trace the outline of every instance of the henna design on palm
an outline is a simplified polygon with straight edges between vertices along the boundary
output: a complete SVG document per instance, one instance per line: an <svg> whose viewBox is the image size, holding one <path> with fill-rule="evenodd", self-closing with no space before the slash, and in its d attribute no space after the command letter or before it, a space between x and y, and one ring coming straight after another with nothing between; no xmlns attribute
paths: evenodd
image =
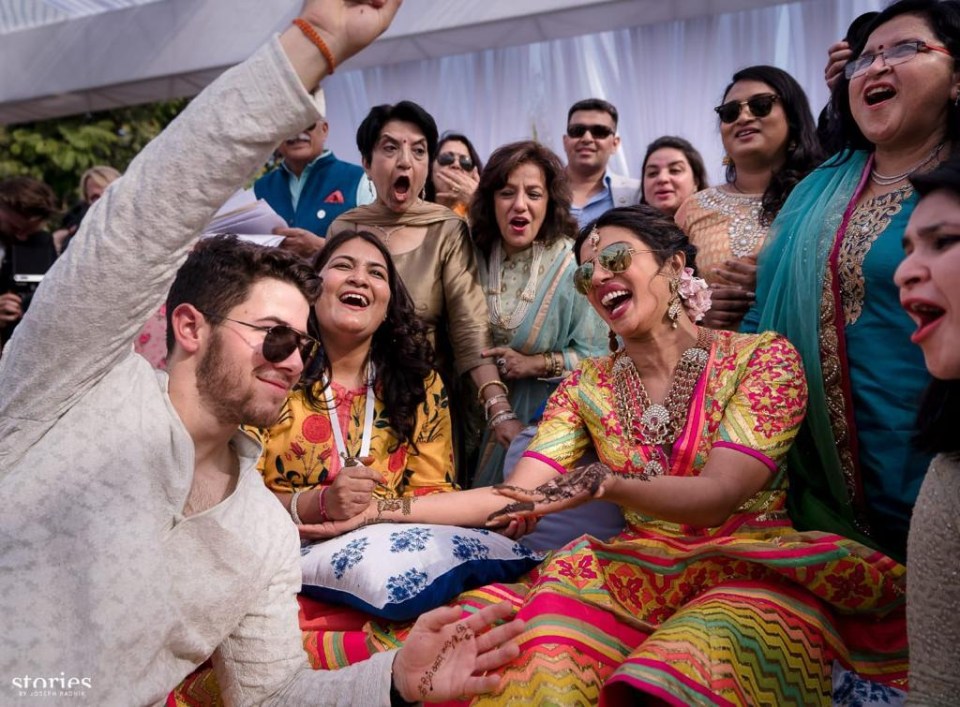
<svg viewBox="0 0 960 707"><path fill-rule="evenodd" d="M425 674L421 678L418 686L422 702L426 700L432 694L434 690L433 679L446 659L447 654L459 644L474 639L474 634L468 627L461 623L456 626L454 635L445 642L442 647L440 652Z"/></svg>
<svg viewBox="0 0 960 707"><path fill-rule="evenodd" d="M595 462L588 465L575 468L566 474L559 475L532 490L506 484L496 485L495 489L520 498L488 516L488 522L512 514L529 514L535 511L537 505L547 505L561 502L585 495L591 497L595 496L606 478L615 473L602 462ZM619 478L649 480L649 476L641 472L619 474Z"/></svg>

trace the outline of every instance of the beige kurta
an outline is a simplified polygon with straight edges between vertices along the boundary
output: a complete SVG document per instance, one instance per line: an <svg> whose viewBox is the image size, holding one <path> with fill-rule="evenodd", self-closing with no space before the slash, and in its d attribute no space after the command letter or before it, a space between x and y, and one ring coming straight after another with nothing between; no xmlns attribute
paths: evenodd
<svg viewBox="0 0 960 707"><path fill-rule="evenodd" d="M393 255L394 263L415 304L417 312L427 324L429 337L437 352L440 372L455 370L457 374L462 374L488 361L481 357L481 351L492 346L489 328L487 306L479 278L474 249L469 237L466 222L445 207L433 204L421 204L420 209L432 208L436 213L427 226L427 234L420 245L409 251ZM347 230L364 230L365 216L375 210L375 206L355 208L337 219L331 226L328 236ZM396 220L377 224L389 229L399 224L401 216ZM422 225L413 220L409 226Z"/></svg>
<svg viewBox="0 0 960 707"><path fill-rule="evenodd" d="M698 250L696 260L699 274L713 285L719 280L716 271L727 259L757 255L767 234L768 227L761 224L760 219L762 194L735 194L718 187L712 187L695 193L682 204L675 216L675 220Z"/></svg>

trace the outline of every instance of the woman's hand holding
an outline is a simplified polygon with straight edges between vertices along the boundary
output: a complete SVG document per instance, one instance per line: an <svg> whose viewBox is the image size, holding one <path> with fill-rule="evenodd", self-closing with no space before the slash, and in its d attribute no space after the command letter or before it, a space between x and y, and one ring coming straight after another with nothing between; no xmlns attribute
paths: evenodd
<svg viewBox="0 0 960 707"><path fill-rule="evenodd" d="M711 309L705 314L701 323L705 326L717 329L736 329L746 313L754 305L757 273L756 259L751 256L746 257L730 259L714 270L715 281L711 286Z"/></svg>
<svg viewBox="0 0 960 707"><path fill-rule="evenodd" d="M541 377L545 375L543 354L528 355L520 353L509 347L493 347L482 352L482 356L486 358L493 358L502 379L512 380Z"/></svg>
<svg viewBox="0 0 960 707"><path fill-rule="evenodd" d="M326 514L329 518L336 521L350 519L368 509L373 499L373 493L378 484L383 484L385 480L381 474L367 465L373 462L373 457L365 457L356 465L342 467L338 475L324 493L323 501Z"/></svg>

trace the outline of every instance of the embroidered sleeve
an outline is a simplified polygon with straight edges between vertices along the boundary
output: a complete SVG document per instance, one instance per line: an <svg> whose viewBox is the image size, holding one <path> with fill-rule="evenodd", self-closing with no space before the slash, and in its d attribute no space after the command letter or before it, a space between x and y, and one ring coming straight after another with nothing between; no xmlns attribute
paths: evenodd
<svg viewBox="0 0 960 707"><path fill-rule="evenodd" d="M452 426L447 395L439 374L432 373L426 382L426 400L420 409L418 422L415 430L417 451L413 452L407 445L402 445L390 455L387 464L389 469L405 467L402 484L401 494L418 496L436 492L456 490L453 453Z"/></svg>
<svg viewBox="0 0 960 707"><path fill-rule="evenodd" d="M775 465L780 464L794 440L805 413L807 398L806 380L798 352L784 337L766 333L755 348L744 352L745 361L741 364L745 370L739 378L736 391L725 407L720 425L718 446L740 447L757 458L757 452Z"/></svg>
<svg viewBox="0 0 960 707"><path fill-rule="evenodd" d="M525 453L553 465L567 469L572 468L586 450L591 444L591 439L579 408L579 387L583 370L580 368L567 377L550 397L548 401L536 435Z"/></svg>

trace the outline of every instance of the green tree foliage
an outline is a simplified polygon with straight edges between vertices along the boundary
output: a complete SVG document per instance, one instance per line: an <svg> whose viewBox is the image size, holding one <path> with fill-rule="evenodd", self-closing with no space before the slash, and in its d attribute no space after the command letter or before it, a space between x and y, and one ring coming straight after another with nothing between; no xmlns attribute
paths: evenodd
<svg viewBox="0 0 960 707"><path fill-rule="evenodd" d="M11 126L0 125L0 178L18 175L29 175L41 179L52 187L68 206L76 201L79 179L85 170L97 164L111 165L123 172L136 154L171 121L187 105L187 99L175 100Z"/></svg>

